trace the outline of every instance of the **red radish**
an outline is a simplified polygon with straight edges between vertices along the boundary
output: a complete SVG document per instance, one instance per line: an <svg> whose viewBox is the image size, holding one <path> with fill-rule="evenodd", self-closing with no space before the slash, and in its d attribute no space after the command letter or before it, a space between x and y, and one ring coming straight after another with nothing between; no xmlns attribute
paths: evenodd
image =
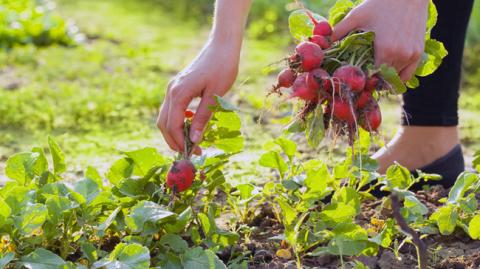
<svg viewBox="0 0 480 269"><path fill-rule="evenodd" d="M167 186L175 192L182 192L188 189L192 184L196 174L196 170L193 164L190 160L185 159L183 160L175 161L167 174L167 178L166 182Z"/></svg>
<svg viewBox="0 0 480 269"><path fill-rule="evenodd" d="M359 109L363 109L370 101L372 97L372 95L370 91L364 91L362 92L361 92L357 99L356 103L356 107Z"/></svg>
<svg viewBox="0 0 480 269"><path fill-rule="evenodd" d="M352 91L358 92L363 90L365 86L366 82L366 78L365 74L359 67L351 65L345 65L340 67L334 72L333 76L338 78L343 82L349 86Z"/></svg>
<svg viewBox="0 0 480 269"><path fill-rule="evenodd" d="M378 105L375 105L371 107L373 108L368 110L364 113L364 117L362 122L361 125L362 128L368 131L376 131L380 125L382 121L382 117L380 109Z"/></svg>
<svg viewBox="0 0 480 269"><path fill-rule="evenodd" d="M381 89L383 86L383 80L377 75L372 75L374 76L369 77L366 82L365 89L366 91L381 90Z"/></svg>
<svg viewBox="0 0 480 269"><path fill-rule="evenodd" d="M309 72L306 78L306 80L307 86L311 89L318 90L320 89L322 84L323 84L323 80L328 79L329 79L329 74L324 70L320 68L318 68Z"/></svg>
<svg viewBox="0 0 480 269"><path fill-rule="evenodd" d="M331 25L325 20L319 21L315 19L311 13L312 12L307 11L307 14L314 25L313 34L316 35L329 36L331 35L333 31Z"/></svg>
<svg viewBox="0 0 480 269"><path fill-rule="evenodd" d="M323 49L327 49L331 47L331 45L327 37L320 35L315 35L311 37L310 36L308 40L311 42L315 43L321 47Z"/></svg>
<svg viewBox="0 0 480 269"><path fill-rule="evenodd" d="M330 36L333 33L332 28L328 22L326 21L321 21L316 23L313 30L313 34L316 35Z"/></svg>
<svg viewBox="0 0 480 269"><path fill-rule="evenodd" d="M335 77L331 77L330 79L323 80L322 85L323 89L327 92L330 93L332 93L332 88L334 88L335 89L335 93L339 94L342 86L342 82L339 79ZM332 85L333 83L333 87Z"/></svg>
<svg viewBox="0 0 480 269"><path fill-rule="evenodd" d="M184 114L186 119L187 117L188 119L193 118L193 116L196 114L192 111L187 109L188 110L185 110Z"/></svg>
<svg viewBox="0 0 480 269"><path fill-rule="evenodd" d="M284 87L282 88L288 88L292 86L295 80L296 76L295 72L293 70L286 68L280 72L277 78L278 83L277 84L274 88L277 89Z"/></svg>
<svg viewBox="0 0 480 269"><path fill-rule="evenodd" d="M307 76L307 73L301 73L296 79L292 87L292 92L291 97L297 97L303 100L310 101L318 101L318 92L316 89L312 89L308 87L306 80Z"/></svg>
<svg viewBox="0 0 480 269"><path fill-rule="evenodd" d="M348 101L340 99L336 99L333 103L333 115L336 119L348 122L348 123L352 123L355 121L355 117Z"/></svg>
<svg viewBox="0 0 480 269"><path fill-rule="evenodd" d="M324 53L320 46L312 42L304 41L299 44L296 48L296 54L298 55L301 62L302 69L307 72L319 67L322 63L324 57Z"/></svg>

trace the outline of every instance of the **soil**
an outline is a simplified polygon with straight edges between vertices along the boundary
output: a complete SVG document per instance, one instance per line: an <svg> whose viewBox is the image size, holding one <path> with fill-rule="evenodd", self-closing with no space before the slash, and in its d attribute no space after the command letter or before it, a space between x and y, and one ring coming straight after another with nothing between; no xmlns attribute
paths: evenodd
<svg viewBox="0 0 480 269"><path fill-rule="evenodd" d="M239 246L245 252L251 254L248 268L257 269L276 268L297 269L294 258L282 259L276 255L277 250L284 248L288 250L286 244L280 240L274 240L270 238L282 233L282 227L276 219L270 206L266 204L261 207L259 212L250 225L254 228L248 242L244 242ZM432 235L423 239L428 247L429 268L440 269L480 269L480 241L474 241L461 230L457 230L451 236ZM376 256L343 257L343 262L338 256L326 255L315 257L306 257L302 259L303 268L327 269L342 268L342 263L345 268L355 268L355 260L360 261L372 269L391 269L406 268L410 269L417 268L416 248L410 244L405 244L396 256L392 250L386 249L381 249ZM392 214L387 210L382 210L382 200L363 202L361 215L356 219L357 223L363 226L369 224L372 217L384 220ZM442 204L438 202L439 199L448 195L448 191L441 186L433 186L429 191L420 191L416 193L417 198L427 206L431 214Z"/></svg>

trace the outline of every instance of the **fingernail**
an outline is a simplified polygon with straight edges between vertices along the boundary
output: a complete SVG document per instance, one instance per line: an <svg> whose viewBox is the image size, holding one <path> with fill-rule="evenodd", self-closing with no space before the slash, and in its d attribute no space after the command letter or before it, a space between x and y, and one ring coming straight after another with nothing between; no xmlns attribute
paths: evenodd
<svg viewBox="0 0 480 269"><path fill-rule="evenodd" d="M190 135L190 140L194 143L196 144L200 142L202 136L202 132L198 130L193 131Z"/></svg>

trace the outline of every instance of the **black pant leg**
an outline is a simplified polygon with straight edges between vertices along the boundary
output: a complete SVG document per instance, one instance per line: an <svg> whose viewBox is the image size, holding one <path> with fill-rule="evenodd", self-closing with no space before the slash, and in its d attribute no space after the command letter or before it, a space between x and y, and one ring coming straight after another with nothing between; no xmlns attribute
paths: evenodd
<svg viewBox="0 0 480 269"><path fill-rule="evenodd" d="M434 0L438 10L439 15L437 24L432 31L432 38L436 39L443 42L449 54L444 59L443 63L436 72L429 76L421 79L419 88L408 90L403 96L403 108L405 113L402 117L402 125L427 126L454 126L458 125L458 103L461 73L461 68L464 46L468 24L474 0Z"/></svg>

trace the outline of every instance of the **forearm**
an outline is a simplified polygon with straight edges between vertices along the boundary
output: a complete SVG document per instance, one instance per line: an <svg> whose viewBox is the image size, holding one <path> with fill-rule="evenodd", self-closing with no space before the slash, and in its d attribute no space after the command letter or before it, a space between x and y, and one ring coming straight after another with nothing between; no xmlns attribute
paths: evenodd
<svg viewBox="0 0 480 269"><path fill-rule="evenodd" d="M220 44L224 44L229 46L236 51L240 51L245 27L252 0L217 0L216 2L214 20L211 36L212 41Z"/></svg>

